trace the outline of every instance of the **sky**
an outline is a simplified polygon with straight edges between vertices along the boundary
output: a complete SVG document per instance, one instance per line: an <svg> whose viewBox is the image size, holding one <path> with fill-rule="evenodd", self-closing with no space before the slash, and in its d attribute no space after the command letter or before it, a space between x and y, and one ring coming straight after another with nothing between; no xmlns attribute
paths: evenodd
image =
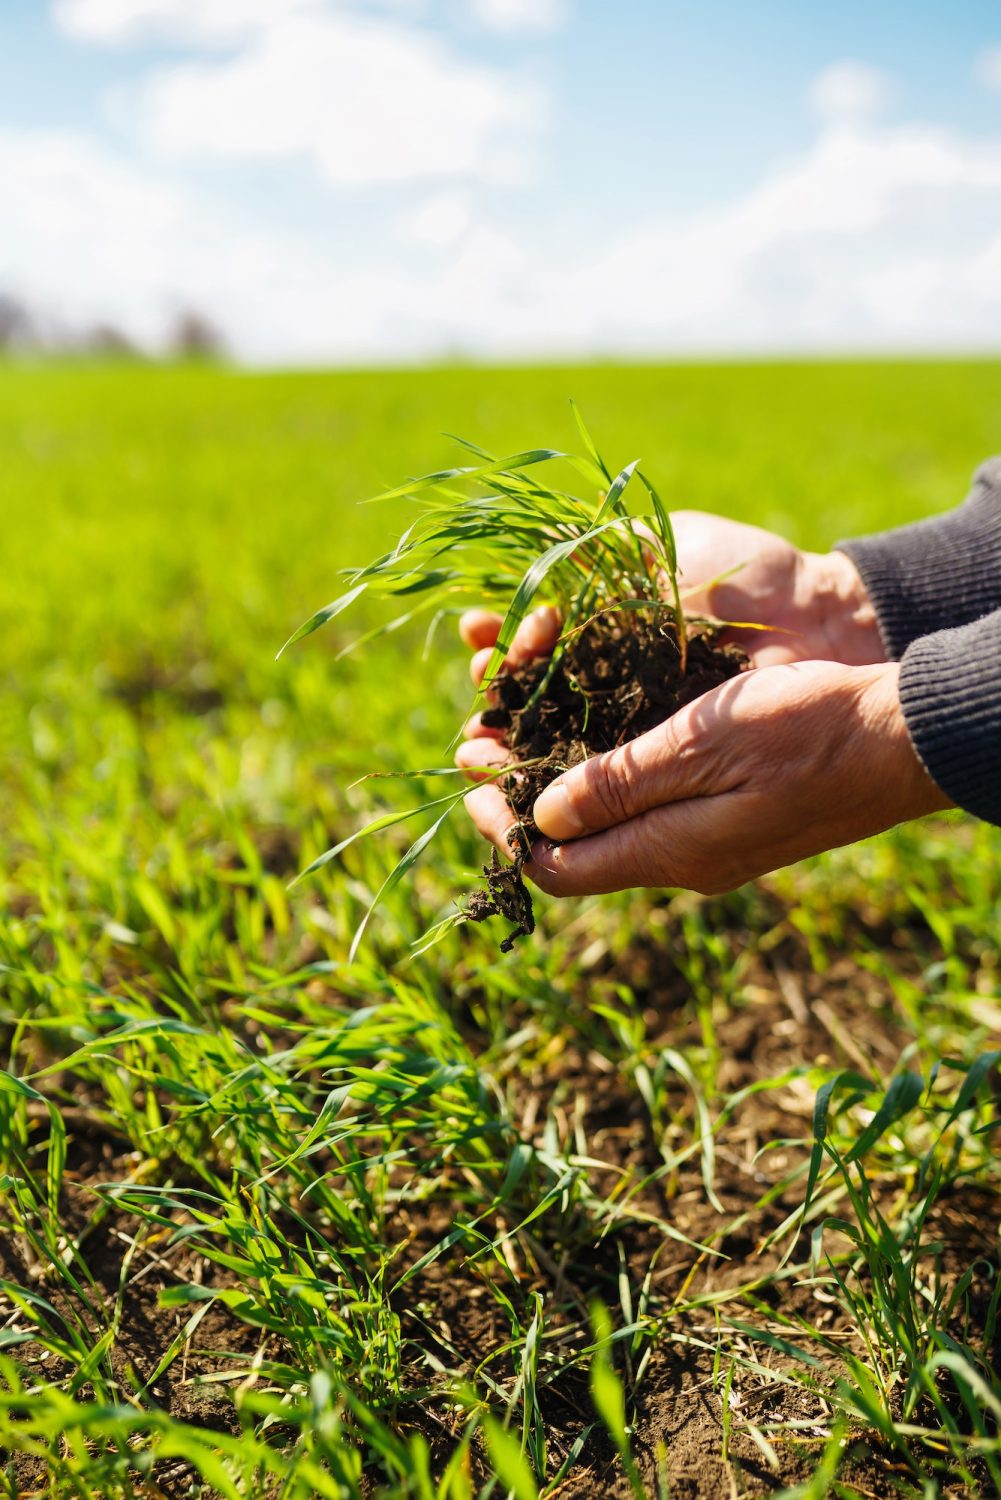
<svg viewBox="0 0 1001 1500"><path fill-rule="evenodd" d="M254 365L367 364L459 356L486 359L1001 349L1001 9L996 0L841 0L834 6L791 0L88 0L0 0L0 289L71 330L111 322L148 349L160 347L179 310L195 308L217 323L235 357Z"/></svg>

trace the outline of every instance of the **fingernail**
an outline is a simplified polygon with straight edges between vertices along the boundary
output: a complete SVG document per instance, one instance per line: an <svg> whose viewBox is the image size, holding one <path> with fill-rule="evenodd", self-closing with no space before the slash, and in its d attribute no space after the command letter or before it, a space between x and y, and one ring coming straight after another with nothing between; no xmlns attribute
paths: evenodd
<svg viewBox="0 0 1001 1500"><path fill-rule="evenodd" d="M565 787L559 782L555 782L544 790L534 804L533 818L539 828L551 840L565 840L577 837L584 831L584 826L572 807Z"/></svg>

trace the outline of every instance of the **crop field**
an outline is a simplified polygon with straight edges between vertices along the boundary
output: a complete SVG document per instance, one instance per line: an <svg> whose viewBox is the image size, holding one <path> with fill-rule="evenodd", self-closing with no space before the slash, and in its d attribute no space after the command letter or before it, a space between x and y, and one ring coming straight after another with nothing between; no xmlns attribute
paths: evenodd
<svg viewBox="0 0 1001 1500"><path fill-rule="evenodd" d="M0 366L0 1026L0 1493L17 1497L411 1497L415 1500L531 1497L966 1496L1001 1492L998 1069L1001 1045L1001 831L949 813L715 896L645 891L560 904L538 897L536 933L501 955L496 923L457 925L423 953L420 939L468 890L487 854L459 807L421 860L384 896L351 963L351 939L375 892L432 815L394 824L293 885L305 865L381 813L439 797L441 784L369 776L441 765L471 700L466 656L447 617L428 639L427 618L340 655L389 613L363 604L274 660L281 642L343 586L337 571L390 546L412 517L411 502L353 503L404 478L462 461L447 429L498 453L573 445L572 396L616 468L638 457L669 506L707 508L772 527L813 548L958 504L976 464L1001 447L1001 364L912 362L251 375L206 367Z"/></svg>

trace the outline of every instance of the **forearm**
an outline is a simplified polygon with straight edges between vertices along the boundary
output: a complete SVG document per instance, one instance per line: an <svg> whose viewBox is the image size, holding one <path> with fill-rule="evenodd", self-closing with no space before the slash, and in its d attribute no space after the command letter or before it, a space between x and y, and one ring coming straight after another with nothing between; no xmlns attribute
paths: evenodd
<svg viewBox="0 0 1001 1500"><path fill-rule="evenodd" d="M907 729L925 768L950 800L984 820L1001 825L1001 608L973 622L929 634L912 642L904 652L900 668L899 693Z"/></svg>
<svg viewBox="0 0 1001 1500"><path fill-rule="evenodd" d="M993 458L977 470L972 491L965 503L950 513L886 532L838 543L837 551L851 560L872 603L887 656L899 660L914 641L938 631L969 624L1001 608L1001 458Z"/></svg>

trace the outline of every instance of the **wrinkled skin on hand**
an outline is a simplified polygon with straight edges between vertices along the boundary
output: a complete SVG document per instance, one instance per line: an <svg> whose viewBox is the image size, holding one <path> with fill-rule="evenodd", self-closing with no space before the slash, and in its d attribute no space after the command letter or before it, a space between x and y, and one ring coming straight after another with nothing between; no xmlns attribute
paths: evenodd
<svg viewBox="0 0 1001 1500"><path fill-rule="evenodd" d="M566 897L642 886L671 886L718 893L809 855L874 834L898 822L952 805L924 769L910 741L898 698L899 665L886 661L870 600L852 563L843 554L807 554L768 532L699 512L680 512L674 518L687 610L771 627L768 631L732 631L752 660L753 670L719 686L637 740L575 767L548 786L535 803L534 818L545 837L537 842L523 872L549 894ZM465 799L478 830L506 853L514 816L501 790L476 771L507 759L498 735L473 720L456 759L479 784ZM511 668L551 651L560 631L556 612L543 607L524 620L507 659ZM474 652L470 670L480 682L501 622L488 611L472 610L460 622L461 637ZM710 581L740 562L740 571L713 586Z"/></svg>

